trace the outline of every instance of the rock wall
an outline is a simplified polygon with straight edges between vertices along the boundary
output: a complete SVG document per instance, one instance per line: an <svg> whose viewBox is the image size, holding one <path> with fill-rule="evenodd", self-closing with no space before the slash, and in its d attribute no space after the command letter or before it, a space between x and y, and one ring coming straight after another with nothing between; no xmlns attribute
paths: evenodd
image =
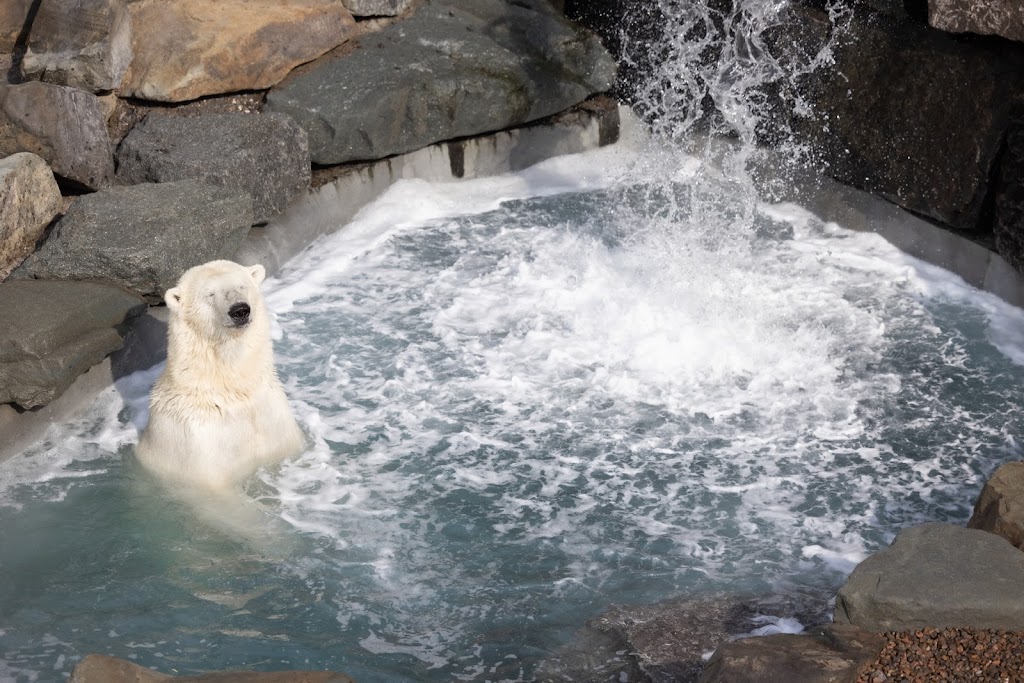
<svg viewBox="0 0 1024 683"><path fill-rule="evenodd" d="M278 221L296 204L320 202L312 177L331 175L329 167L391 158L458 137L460 174L466 169L465 138L533 124L565 111L612 87L617 65L593 33L567 20L548 0L4 0L0 10L0 329L12 338L0 345L0 403L36 411L61 395L80 373L118 349L143 300L156 305L184 270L214 258L259 258L261 247L296 251L294 240L279 239ZM570 138L606 114L589 113L570 130L555 121L548 127ZM504 149L509 154L537 155L511 142ZM615 138L593 133L595 146ZM94 298L102 310L77 303ZM46 298L50 315L36 312ZM562 141L551 138L550 150L560 150Z"/></svg>

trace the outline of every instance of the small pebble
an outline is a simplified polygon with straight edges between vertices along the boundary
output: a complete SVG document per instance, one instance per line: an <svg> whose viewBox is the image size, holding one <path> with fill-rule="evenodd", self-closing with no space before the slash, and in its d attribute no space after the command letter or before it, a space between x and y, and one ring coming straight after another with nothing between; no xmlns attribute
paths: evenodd
<svg viewBox="0 0 1024 683"><path fill-rule="evenodd" d="M919 631L887 633L885 645L876 661L864 669L856 683L931 683L939 681L1011 683L1024 681L1024 632L1010 632L982 629L956 628L927 628Z"/></svg>

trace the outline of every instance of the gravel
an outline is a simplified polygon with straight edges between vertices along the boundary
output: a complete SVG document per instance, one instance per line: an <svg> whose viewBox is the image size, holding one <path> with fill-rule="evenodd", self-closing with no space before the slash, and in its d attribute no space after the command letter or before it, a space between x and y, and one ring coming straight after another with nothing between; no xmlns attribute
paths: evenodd
<svg viewBox="0 0 1024 683"><path fill-rule="evenodd" d="M985 682L1016 683L1024 680L1024 632L1010 632L981 629L959 628L928 628L915 632L890 632L886 634L886 643L877 660L865 669L856 683L888 683Z"/></svg>

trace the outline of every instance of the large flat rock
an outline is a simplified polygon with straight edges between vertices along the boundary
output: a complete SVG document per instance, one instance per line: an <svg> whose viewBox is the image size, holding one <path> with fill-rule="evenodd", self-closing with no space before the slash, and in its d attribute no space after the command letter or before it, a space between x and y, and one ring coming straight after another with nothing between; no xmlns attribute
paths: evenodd
<svg viewBox="0 0 1024 683"><path fill-rule="evenodd" d="M114 165L104 111L99 99L91 93L79 89L33 81L15 85L0 82L0 155L8 155L20 152L31 152L45 159L56 174L74 183L90 189L97 189L107 185L113 175Z"/></svg>
<svg viewBox="0 0 1024 683"><path fill-rule="evenodd" d="M968 523L968 528L984 530L1002 537L1015 547L1024 551L1024 462L1012 462L1001 465L986 483L980 495L971 518Z"/></svg>
<svg viewBox="0 0 1024 683"><path fill-rule="evenodd" d="M30 153L19 153L0 159L0 281L4 280L17 265L34 250L37 241L59 210L61 203L61 194L51 171L42 158Z"/></svg>
<svg viewBox="0 0 1024 683"><path fill-rule="evenodd" d="M141 314L148 307L141 297L116 287L97 283L31 280L0 282L0 403L13 403L28 409L44 405L61 395L77 377L122 345L125 319Z"/></svg>
<svg viewBox="0 0 1024 683"><path fill-rule="evenodd" d="M210 184L243 190L253 197L254 223L263 223L284 210L291 200L309 188L311 171L306 134L291 118L280 114L211 114L195 117L151 116L134 128L120 144L117 154L117 176L126 183L161 182L198 178Z"/></svg>
<svg viewBox="0 0 1024 683"><path fill-rule="evenodd" d="M130 4L133 59L120 91L121 95L166 102L181 102L214 94L263 89L274 85L296 66L314 59L349 39L356 31L355 20L340 0L174 0L143 0Z"/></svg>
<svg viewBox="0 0 1024 683"><path fill-rule="evenodd" d="M312 161L324 165L382 158L414 150L433 143L511 127L557 113L595 93L610 89L615 80L615 62L592 33L567 21L545 0L506 3L499 0L434 0L419 7L411 17L358 40L358 48L345 55L329 55L295 73L268 94L266 110L290 114L308 133Z"/></svg>
<svg viewBox="0 0 1024 683"><path fill-rule="evenodd" d="M232 257L252 225L251 197L243 191L213 186L196 180L185 181L111 188L78 198L54 227L46 242L11 275L16 278L106 281L136 292L156 304L185 270L210 260Z"/></svg>
<svg viewBox="0 0 1024 683"><path fill-rule="evenodd" d="M900 531L890 547L873 555L857 566L837 595L834 619L836 623L848 623L877 632L921 629L927 627L965 627L1024 631L1024 554L998 536L984 531L937 523L930 523Z"/></svg>
<svg viewBox="0 0 1024 683"><path fill-rule="evenodd" d="M41 3L33 21L27 49L22 64L22 71L31 79L75 87L93 92L117 89L131 60L131 32L129 16L125 0L47 0Z"/></svg>

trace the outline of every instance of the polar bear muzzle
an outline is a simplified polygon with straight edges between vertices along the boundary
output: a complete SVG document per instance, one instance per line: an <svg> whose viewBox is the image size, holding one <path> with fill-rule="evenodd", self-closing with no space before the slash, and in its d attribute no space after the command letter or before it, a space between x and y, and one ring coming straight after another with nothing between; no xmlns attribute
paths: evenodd
<svg viewBox="0 0 1024 683"><path fill-rule="evenodd" d="M251 308L246 302L240 302L232 305L228 311L228 315L234 327L245 327L250 321Z"/></svg>

